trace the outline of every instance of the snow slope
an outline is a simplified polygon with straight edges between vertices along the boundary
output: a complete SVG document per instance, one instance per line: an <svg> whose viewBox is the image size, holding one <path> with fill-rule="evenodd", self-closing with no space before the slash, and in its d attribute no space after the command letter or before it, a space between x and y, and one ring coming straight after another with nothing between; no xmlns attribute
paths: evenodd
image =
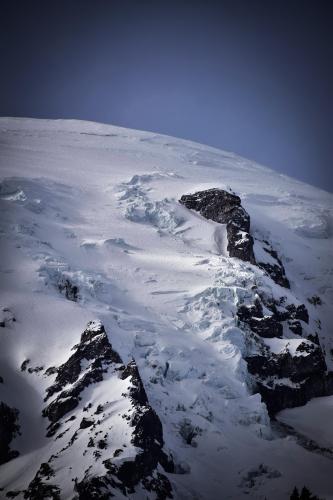
<svg viewBox="0 0 333 500"><path fill-rule="evenodd" d="M0 467L0 486L6 491L25 489L56 444L45 436L48 423L41 415L46 389L51 383L44 369L66 362L88 321L97 319L102 322L113 346L125 363L135 358L150 402L163 424L165 449L172 454L178 473L168 475L176 499L194 499L288 498L294 486L306 486L325 499L333 498L333 457L306 449L295 435L283 435L272 427L260 395L252 392L245 360L246 334L235 322L237 302L248 295L260 272L251 265L228 256L225 227L188 210L177 202L181 195L214 187L236 191L251 218L252 235L260 239L268 239L279 253L291 284L291 293L308 308L312 323L321 326L319 334L328 367L332 368L333 331L330 316L333 307L332 260L333 219L332 195L232 154L199 144L170 137L94 123L68 120L44 120L0 118L0 236L1 240L0 283L3 328L0 328L0 375L4 381L0 386L0 399L20 411L21 434L10 445L21 454ZM333 415L332 404L325 404L325 417L321 423L320 407L311 403L305 407L287 410L282 420L293 426L304 418L299 432L307 432L309 418L317 420L311 427L311 437L323 447L332 448L331 434L322 429ZM64 289L60 294L58 283L68 280L78 288L78 301L67 300ZM190 444L183 437L185 425L191 425L196 435ZM83 449L77 446L68 460L79 463ZM20 370L25 359L29 368L44 367L38 371ZM321 306L308 302L313 295L321 298ZM269 341L275 352L284 347L277 342ZM62 475L64 483L73 479L69 472ZM132 498L146 498L146 492L137 492ZM290 337L290 345L293 350L299 341ZM114 424L115 441L122 431ZM76 466L75 476L85 473ZM59 468L68 469L66 460Z"/></svg>

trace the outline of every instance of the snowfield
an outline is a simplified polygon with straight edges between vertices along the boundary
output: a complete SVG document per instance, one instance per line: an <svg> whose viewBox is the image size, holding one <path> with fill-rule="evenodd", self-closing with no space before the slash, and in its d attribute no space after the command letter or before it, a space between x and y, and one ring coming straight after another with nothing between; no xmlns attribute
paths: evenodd
<svg viewBox="0 0 333 500"><path fill-rule="evenodd" d="M19 411L20 432L9 445L20 454L0 466L0 496L16 490L20 499L42 463L58 453L53 481L62 489L61 499L74 499L73 482L82 480L91 463L96 476L106 471L102 462L125 444L127 457L135 452L126 422L119 414L133 409L123 397L127 382L116 378L113 371L81 393L79 406L65 415L79 418L87 401L96 406L106 398L115 405L100 426L109 436L108 446L95 456L87 447L87 434L79 434L73 446L61 452L76 428L75 418L66 436L46 437L49 422L42 414L46 389L55 383L55 372L46 374L47 369L67 362L90 320L101 321L112 346L126 365L134 357L151 407L155 410L163 426L164 451L174 459L175 472L162 471L170 482L174 499L288 499L294 487L306 486L323 499L333 499L333 474L332 397L312 399L307 405L281 411L276 418L283 424L272 423L247 367L246 357L258 348L249 342L249 332L237 320L237 307L253 302L258 284L272 296L306 305L310 319L303 332L317 332L328 369L333 369L333 332L332 328L333 292L332 246L333 234L333 195L287 177L234 154L175 138L84 121L0 118L0 236L1 240L0 283L0 400ZM255 239L254 250L256 258L274 262L259 242L267 239L281 258L291 287L287 290L266 276L263 269L228 255L226 226L210 220L178 203L182 195L217 187L237 194L251 218L251 233ZM277 356L288 351L293 357L306 357L309 352L297 350L303 339L284 325L283 338L264 338L259 345ZM156 495L139 487L133 492L112 491L116 498L153 499ZM82 375L92 369L81 362ZM311 439L312 447L303 443ZM304 341L312 349L312 341Z"/></svg>

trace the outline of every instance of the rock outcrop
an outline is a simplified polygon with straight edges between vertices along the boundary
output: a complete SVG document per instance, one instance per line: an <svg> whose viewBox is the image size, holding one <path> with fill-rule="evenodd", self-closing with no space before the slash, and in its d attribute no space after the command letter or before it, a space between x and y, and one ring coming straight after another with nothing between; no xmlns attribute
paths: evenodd
<svg viewBox="0 0 333 500"><path fill-rule="evenodd" d="M246 358L249 373L253 375L255 383L255 388L261 395L266 404L271 417L284 408L302 405L313 397L325 395L332 392L331 376L327 374L327 369L324 354L318 342L318 336L309 334L303 339L304 329L309 320L308 312L304 304L297 305L287 302L284 297L278 302L262 294L256 298L253 305L240 305L238 309L238 322L252 334L249 339L250 353ZM286 339L283 334L286 327L295 335Z"/></svg>
<svg viewBox="0 0 333 500"><path fill-rule="evenodd" d="M173 460L162 450L164 445L162 424L158 416L150 404L136 364L133 359L126 366L109 341L104 326L99 322L90 322L81 336L80 342L73 347L73 353L66 362L57 368L54 382L47 390L46 402L50 401L43 411L43 415L49 419L48 436L58 443L58 451L51 456L48 465L53 463L78 441L86 440L84 457L87 457L87 468L84 474L73 476L73 493L77 499L108 498L118 489L124 494L133 493L138 485L145 490L154 492L157 498L161 500L172 496L170 482L159 469L161 465L166 472L174 472ZM62 486L57 483L57 475L46 481L39 472L28 488L31 500L36 491L49 491L57 495ZM92 394L100 383L106 384L102 393L106 398L96 406L87 394ZM101 475L101 465L95 470L93 463L97 461L102 462L105 473ZM71 433L71 439L65 438Z"/></svg>
<svg viewBox="0 0 333 500"><path fill-rule="evenodd" d="M249 372L254 375L257 383L257 388L266 404L269 413L272 417L281 409L303 405L311 398L325 395L329 389L329 384L326 375L326 365L324 357L320 347L308 341L301 342L293 353L287 347L282 352L275 354L268 349L261 354L254 355L247 358L248 368Z"/></svg>
<svg viewBox="0 0 333 500"><path fill-rule="evenodd" d="M270 261L263 262L263 261L258 262L258 266L267 272L267 274L271 277L273 281L281 286L286 288L290 288L290 284L285 272L285 269L282 262L277 253L272 246L267 240L264 240L260 243L263 249L270 258Z"/></svg>
<svg viewBox="0 0 333 500"><path fill-rule="evenodd" d="M55 475L53 470L48 463L42 463L39 469L34 478L30 483L28 487L24 492L24 498L30 500L50 499L55 500L60 500L61 498L60 494L61 492L60 488L52 483L52 479Z"/></svg>
<svg viewBox="0 0 333 500"><path fill-rule="evenodd" d="M236 195L221 189L214 188L208 190L196 192L196 193L182 196L179 201L187 208L199 212L202 216L206 218L222 224L226 224L228 241L227 249L229 253L230 257L236 257L242 260L255 264L255 258L253 250L253 238L250 234L250 216L241 205L241 199Z"/></svg>
<svg viewBox="0 0 333 500"><path fill-rule="evenodd" d="M253 305L245 306L247 305L241 305L238 309L237 314L240 322L247 325L252 331L261 337L268 338L275 338L273 337L281 338L283 335L283 326L276 315L273 311L269 311L270 314L265 314L262 302L257 298Z"/></svg>
<svg viewBox="0 0 333 500"><path fill-rule="evenodd" d="M259 391L272 417L281 409L304 404L312 397L330 393L332 384L330 375L326 373L327 369L323 352L320 347L317 332L308 332L309 314L304 304L295 305L282 296L278 301L258 289L253 302L239 304L237 311L238 325L249 333L248 342L251 348L246 358L248 369L255 382L255 390ZM260 246L260 258L256 259L254 253L254 240L250 233L250 216L242 206L240 198L235 194L216 188L181 196L180 202L187 208L199 212L203 217L222 224L226 224L229 255L258 266L277 284L285 288L291 288L283 264L277 253L266 239L256 241ZM284 336L285 330L289 331L290 343ZM280 351L274 352L276 345L281 347Z"/></svg>
<svg viewBox="0 0 333 500"><path fill-rule="evenodd" d="M254 240L250 233L250 216L241 204L241 200L239 196L221 189L213 188L208 190L196 192L196 193L182 196L179 201L187 208L199 212L202 216L206 218L222 224L226 224L228 244L227 248L230 257L235 257L247 262L257 265L267 273L274 282L285 288L290 288L290 284L285 272L283 264L277 253L272 246L267 240L260 241L263 251L267 254L267 258L260 261L256 260L254 252Z"/></svg>
<svg viewBox="0 0 333 500"><path fill-rule="evenodd" d="M0 465L18 456L18 452L10 449L10 444L14 437L18 434L19 430L18 419L19 412L16 408L12 408L3 402L0 402Z"/></svg>
<svg viewBox="0 0 333 500"><path fill-rule="evenodd" d="M80 393L91 383L103 380L103 375L107 370L107 366L116 363L122 363L120 356L112 348L107 336L103 325L97 322L90 322L81 336L80 343L76 345L72 348L75 352L68 360L57 369L57 375L54 383L47 390L47 395L45 400L47 400L56 393L62 391L58 397L44 409L43 415L48 417L51 422L57 422L66 412L78 405ZM83 360L90 362L90 369L79 379L82 369L81 364ZM72 385L69 389L61 390L68 385Z"/></svg>

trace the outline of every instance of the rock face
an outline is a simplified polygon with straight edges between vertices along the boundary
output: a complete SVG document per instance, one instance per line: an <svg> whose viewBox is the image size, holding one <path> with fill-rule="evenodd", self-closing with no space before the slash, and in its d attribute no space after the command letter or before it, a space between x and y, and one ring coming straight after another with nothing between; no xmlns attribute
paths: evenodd
<svg viewBox="0 0 333 500"><path fill-rule="evenodd" d="M240 303L237 309L238 325L248 332L249 353L246 358L248 369L255 383L255 390L259 391L272 417L283 408L305 404L310 398L327 394L332 392L331 376L326 374L327 369L324 355L319 344L318 335L314 332L309 333L307 326L309 319L308 312L304 304L295 305L284 297L277 299L269 296L262 290L258 290L252 303ZM256 240L260 246L260 259L256 260L253 247L255 242L250 234L250 217L241 204L241 199L236 195L220 189L210 189L182 196L179 202L189 209L197 211L204 217L219 223L226 224L229 255L257 265L277 284L285 288L291 288L283 264L277 253L267 240ZM284 331L289 331L287 339L284 335Z"/></svg>
<svg viewBox="0 0 333 500"><path fill-rule="evenodd" d="M262 240L262 246L263 250L270 256L270 262L258 262L258 266L266 271L273 280L273 281L281 286L286 288L290 288L290 284L285 272L284 266L283 266L282 262L277 253L272 247L270 243L266 240Z"/></svg>
<svg viewBox="0 0 333 500"><path fill-rule="evenodd" d="M239 321L249 327L251 331L264 338L282 338L283 334L283 325L288 326L291 331L299 336L303 336L303 328L309 321L308 311L303 303L297 306L291 303L285 304L285 297L282 297L279 302L262 294L258 294L253 304L247 305L239 305L237 313ZM315 336L308 335L309 340L314 341Z"/></svg>
<svg viewBox="0 0 333 500"><path fill-rule="evenodd" d="M24 493L24 498L30 500L37 500L46 498L54 500L61 500L60 494L61 492L60 488L47 481L56 475L53 470L48 463L42 463L36 475L29 485L27 489Z"/></svg>
<svg viewBox="0 0 333 500"><path fill-rule="evenodd" d="M199 212L202 216L206 218L222 224L226 224L227 229L228 245L227 247L230 257L236 257L242 260L255 264L255 259L253 249L253 239L250 233L250 216L241 205L241 199L237 196L224 190L215 188L188 195L183 195L179 201L187 208Z"/></svg>
<svg viewBox="0 0 333 500"><path fill-rule="evenodd" d="M239 307L237 312L239 321L244 324L245 324L255 333L261 337L268 338L275 338L273 337L281 338L283 335L283 327L278 318L272 311L268 311L272 314L264 314L263 310L263 306L260 300L257 298L255 301L254 305L247 306L243 305Z"/></svg>
<svg viewBox="0 0 333 500"><path fill-rule="evenodd" d="M10 444L12 440L17 434L19 431L18 418L19 412L16 408L12 408L3 402L0 402L0 465L12 459L17 457L19 453L16 451L10 450Z"/></svg>
<svg viewBox="0 0 333 500"><path fill-rule="evenodd" d="M261 240L261 246L268 257L266 261L257 262L253 251L254 240L250 233L250 217L246 210L242 207L240 197L221 189L214 188L209 190L201 191L187 195L183 195L179 201L187 208L199 212L202 216L206 218L222 224L226 224L228 243L227 249L229 253L230 257L235 257L252 264L256 264L268 274L274 282L283 287L290 288L290 284L285 272L282 262L277 253L267 240Z"/></svg>
<svg viewBox="0 0 333 500"><path fill-rule="evenodd" d="M326 378L326 366L323 354L320 348L314 344L308 341L304 341L296 348L296 352L292 353L287 349L278 354L268 352L247 358L249 372L255 375L257 381L258 389L266 403L270 415L273 416L279 411L284 408L303 405L313 397L325 395L328 388L328 384Z"/></svg>
<svg viewBox="0 0 333 500"><path fill-rule="evenodd" d="M162 423L150 404L134 359L125 365L110 343L104 327L100 322L90 322L81 336L80 342L73 347L73 353L66 362L57 368L54 382L47 390L45 401L51 400L43 411L43 415L49 419L48 436L57 444L57 452L52 454L47 465L52 468L52 463L62 458L72 446L81 446L85 442L82 463L77 474L72 471L73 496L80 499L101 498L110 498L118 488L124 495L135 492L136 487L154 492L157 498L161 500L172 496L170 483L166 476L157 470L160 464L167 472L174 472L173 462L163 450L164 445ZM57 475L48 475L47 480L39 471L28 487L29 499L37 498L39 492L50 492L51 499L61 497L61 484L58 484ZM94 405L94 391L98 391L99 384L104 384L101 394L105 395L106 401ZM102 462L95 470L95 461Z"/></svg>
<svg viewBox="0 0 333 500"><path fill-rule="evenodd" d="M86 387L95 382L103 380L103 373L107 372L107 367L112 364L122 362L120 357L112 348L105 331L104 326L99 323L92 322L87 325L87 328L82 335L80 343L73 347L74 353L65 363L58 368L55 383L47 389L47 400L56 393L60 392L59 396L50 403L43 411L43 416L47 416L52 423L55 423L69 411L75 408L79 403L79 395ZM78 380L81 373L81 362L84 360L90 362L90 369ZM69 389L61 390L68 385L72 385Z"/></svg>
<svg viewBox="0 0 333 500"><path fill-rule="evenodd" d="M309 320L307 309L303 304L297 305L285 303L286 299L276 302L271 298L269 299L263 295L257 297L253 305L241 305L238 309L238 320L252 335L249 341L252 352L246 357L249 373L253 375L256 387L266 404L271 417L284 408L302 405L313 397L325 395L332 392L330 376L326 374L327 369L324 355L320 346L315 341L317 336L309 334L307 339L302 338L305 326ZM286 338L282 335L286 327L294 333L294 337Z"/></svg>

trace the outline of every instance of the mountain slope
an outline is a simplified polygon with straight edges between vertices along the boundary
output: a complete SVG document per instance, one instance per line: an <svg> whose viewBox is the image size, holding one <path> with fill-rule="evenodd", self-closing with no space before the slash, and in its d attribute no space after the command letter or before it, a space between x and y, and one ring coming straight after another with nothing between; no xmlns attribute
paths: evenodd
<svg viewBox="0 0 333 500"><path fill-rule="evenodd" d="M325 422L329 421L332 397L313 399L308 405L281 412L281 425L271 421L282 408L303 404L313 396L324 396L315 388L332 368L333 333L329 316L333 300L331 254L333 232L331 195L232 154L174 138L88 122L1 118L0 122L1 300L0 400L9 408L17 409L21 434L9 441L9 450L18 450L19 456L8 461L10 451L5 449L0 484L4 498L9 491L18 492L17 498L39 498L41 483L54 489L43 493L64 498L94 498L77 486L99 476L96 499L110 492L120 498L168 497L213 499L218 498L288 498L294 486L306 485L323 498L332 498L332 440L328 432L319 440L320 415L317 429L308 423L309 406L326 407ZM179 202L181 197L213 188L237 194L244 211L250 216L254 258L244 260L230 256L230 233L226 219L212 220L211 213ZM148 441L150 453L155 438L133 443L136 422L131 390L122 374L134 359L146 399L139 404L156 415L162 429L154 463L144 467L140 476L126 484L130 473L119 479L118 467L143 455ZM77 351L89 321L105 332L118 364L107 366L89 350L79 359L76 372L61 385L64 413L55 421L45 409L60 391L45 399ZM88 377L97 366L98 377L77 393L81 377ZM287 280L277 283L276 267L282 266ZM312 385L300 399L300 386L309 380ZM48 437L50 420L62 424ZM314 441L307 447L306 436ZM273 396L265 394L273 388Z"/></svg>

